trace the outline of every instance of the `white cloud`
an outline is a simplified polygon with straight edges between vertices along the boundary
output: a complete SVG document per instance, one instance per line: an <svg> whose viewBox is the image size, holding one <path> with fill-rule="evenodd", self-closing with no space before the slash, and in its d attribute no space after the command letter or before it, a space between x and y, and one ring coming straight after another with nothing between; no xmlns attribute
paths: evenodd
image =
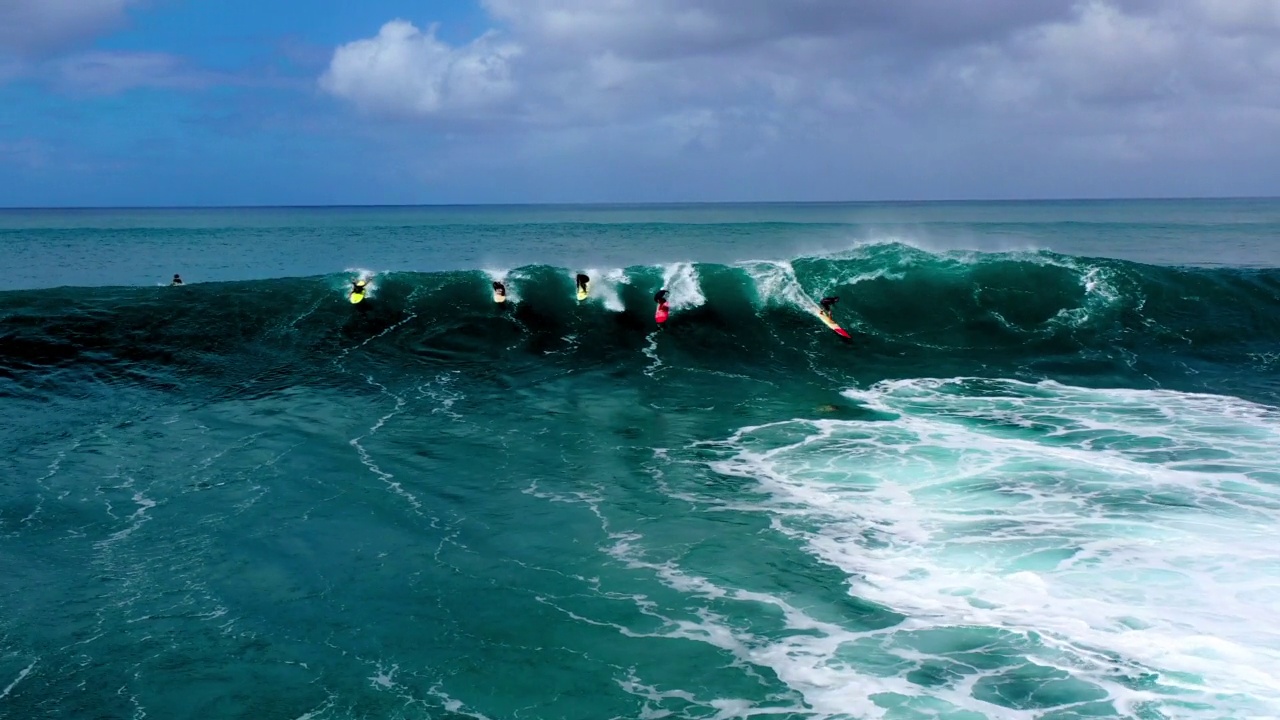
<svg viewBox="0 0 1280 720"><path fill-rule="evenodd" d="M352 42L338 48L320 82L322 88L371 112L403 116L470 115L489 110L514 95L516 88L510 64L521 52L519 45L502 42L496 34L487 34L462 47L453 47L435 38L435 25L423 32L407 21L396 20L384 25L376 37Z"/></svg>
<svg viewBox="0 0 1280 720"><path fill-rule="evenodd" d="M7 53L23 56L53 52L85 40L123 22L126 8L137 0L0 0L0 54Z"/></svg>
<svg viewBox="0 0 1280 720"><path fill-rule="evenodd" d="M1274 105L1280 98L1275 89L1280 81L1280 43L1262 33L1266 24L1251 24L1249 34L1241 34L1239 22L1245 17L1262 18L1264 9L1280 11L1280 0L1250 6L1246 0L1231 11L1211 0L1159 7L1147 14L1127 13L1112 4L1096 0L1081 5L1073 19L1026 29L1002 46L988 46L972 53L961 65L964 83L998 109L1009 109L1018 103L1057 110L1117 110L1137 104L1159 105L1170 111L1196 115L1200 103Z"/></svg>
<svg viewBox="0 0 1280 720"><path fill-rule="evenodd" d="M985 166L1003 162L1026 168L1039 162L1053 168L1036 176L1049 184L1056 173L1075 173L1074 188L1082 188L1108 165L1164 181L1178 162L1254 163L1254 177L1276 176L1249 147L1271 147L1280 130L1280 0L974 0L942 6L933 0L544 0L481 0L497 29L464 46L451 46L403 21L388 23L377 36L338 47L321 82L325 89L367 111L405 118L434 118L483 113L490 122L472 127L503 148L499 156L539 158L537 147L555 146L586 164L627 159L651 173L664 147L687 150L705 160L698 168L673 160L669 166L725 187L731 173L787 167L803 183L805 166L824 168L830 176L876 178L846 183L851 188L907 187L919 175L958 195ZM462 144L449 151L461 167L482 151ZM782 171L771 175L785 188ZM993 169L1003 179L1017 174Z"/></svg>

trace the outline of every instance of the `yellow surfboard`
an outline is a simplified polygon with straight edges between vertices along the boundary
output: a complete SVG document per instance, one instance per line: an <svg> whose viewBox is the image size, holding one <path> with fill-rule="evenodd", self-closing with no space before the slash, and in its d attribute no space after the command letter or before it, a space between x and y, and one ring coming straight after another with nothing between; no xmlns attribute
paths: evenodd
<svg viewBox="0 0 1280 720"><path fill-rule="evenodd" d="M506 302L506 298L505 294L499 293L495 291L493 294L493 301L500 304Z"/></svg>
<svg viewBox="0 0 1280 720"><path fill-rule="evenodd" d="M351 304L356 304L361 302L365 297L365 293L350 293L349 299Z"/></svg>
<svg viewBox="0 0 1280 720"><path fill-rule="evenodd" d="M579 287L577 291L577 300L582 301L588 298L590 287L590 282L586 282L585 287Z"/></svg>
<svg viewBox="0 0 1280 720"><path fill-rule="evenodd" d="M819 309L818 314L819 317L828 327L842 337L850 338L849 334L828 315Z"/></svg>

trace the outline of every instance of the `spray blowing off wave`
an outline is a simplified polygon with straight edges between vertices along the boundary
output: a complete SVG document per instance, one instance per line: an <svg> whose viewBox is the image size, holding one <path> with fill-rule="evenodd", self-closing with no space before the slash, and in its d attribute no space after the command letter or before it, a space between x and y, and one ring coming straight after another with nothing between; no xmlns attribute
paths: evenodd
<svg viewBox="0 0 1280 720"><path fill-rule="evenodd" d="M430 364L573 363L640 370L650 362L642 351L652 341L655 290L668 289L672 315L656 345L677 354L666 363L759 375L806 375L819 366L866 379L866 374L902 377L926 363L955 372L1000 372L1010 376L1078 378L1085 374L1129 373L1164 383L1157 368L1180 362L1184 373L1198 363L1243 364L1280 342L1280 270L1175 269L1040 253L990 254L932 254L902 245L867 246L841 256L729 265L684 264L591 270L592 292L583 302L575 298L575 270L545 266L439 273L394 272L371 276L369 298L357 308L342 301L352 278L344 275L165 288L54 289L11 295L5 305L0 371L6 378L53 368L81 368L113 378L151 366L150 380L163 384L167 373L189 371L225 375L231 367L271 373L283 382L309 382L323 376L329 360L357 349L407 369ZM841 297L835 319L855 334L853 344L844 344L815 319L816 301L827 294ZM496 305L490 285L504 282L509 302Z"/></svg>

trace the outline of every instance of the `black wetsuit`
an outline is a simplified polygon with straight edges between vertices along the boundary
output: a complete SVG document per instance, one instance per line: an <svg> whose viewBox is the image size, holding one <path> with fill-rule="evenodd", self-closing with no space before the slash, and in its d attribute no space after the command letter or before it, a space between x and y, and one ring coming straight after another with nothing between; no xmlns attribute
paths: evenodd
<svg viewBox="0 0 1280 720"><path fill-rule="evenodd" d="M504 284L500 282L494 281L492 284L494 292L498 295L502 297L506 297L506 290Z"/></svg>
<svg viewBox="0 0 1280 720"><path fill-rule="evenodd" d="M579 290L586 291L586 286L590 279L587 275L579 273L576 277L576 285Z"/></svg>
<svg viewBox="0 0 1280 720"><path fill-rule="evenodd" d="M840 299L836 296L831 296L825 297L819 303L823 313L830 315L832 310L832 306L838 302Z"/></svg>
<svg viewBox="0 0 1280 720"><path fill-rule="evenodd" d="M657 291L654 297L655 303L660 305L667 301L668 291L664 289Z"/></svg>

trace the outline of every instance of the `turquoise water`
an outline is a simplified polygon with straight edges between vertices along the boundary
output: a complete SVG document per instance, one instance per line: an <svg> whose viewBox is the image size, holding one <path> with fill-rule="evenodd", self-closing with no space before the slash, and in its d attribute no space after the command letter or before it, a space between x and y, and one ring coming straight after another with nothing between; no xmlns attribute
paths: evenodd
<svg viewBox="0 0 1280 720"><path fill-rule="evenodd" d="M0 268L11 282L0 311L0 684L0 717L27 718L912 718L1242 718L1280 715L1280 453L1280 201L1192 201L589 207L0 211ZM813 316L813 301L832 292L851 341L836 337ZM343 293L354 276L371 277L370 299L353 308ZM671 289L672 320L654 327L652 293ZM592 298L574 300L573 274L592 275ZM496 308L488 285L505 280L513 300ZM190 284L163 287L175 271Z"/></svg>

